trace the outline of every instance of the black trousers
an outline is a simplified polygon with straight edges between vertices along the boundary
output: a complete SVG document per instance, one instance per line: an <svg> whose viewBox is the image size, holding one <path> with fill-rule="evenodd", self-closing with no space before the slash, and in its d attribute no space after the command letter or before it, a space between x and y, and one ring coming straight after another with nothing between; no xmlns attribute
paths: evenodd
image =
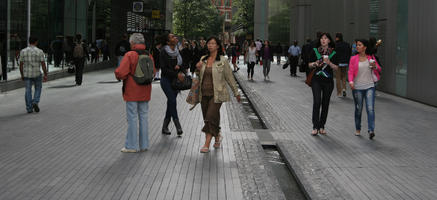
<svg viewBox="0 0 437 200"><path fill-rule="evenodd" d="M54 63L55 67L59 67L63 58L63 53L62 51L60 52L55 52L54 55Z"/></svg>
<svg viewBox="0 0 437 200"><path fill-rule="evenodd" d="M298 62L299 57L297 56L291 56L290 59L290 74L292 75L296 75L296 73Z"/></svg>
<svg viewBox="0 0 437 200"><path fill-rule="evenodd" d="M75 58L75 71L76 75L75 77L75 81L77 85L81 85L82 84L83 72L85 62L85 58Z"/></svg>
<svg viewBox="0 0 437 200"><path fill-rule="evenodd" d="M254 70L255 62L251 62L246 65L248 66L247 69L248 75L249 77L253 77L254 73Z"/></svg>
<svg viewBox="0 0 437 200"><path fill-rule="evenodd" d="M324 129L327 118L330 100L330 98L334 88L334 84L333 80L320 80L318 77L314 76L312 80L312 84L311 84L313 96L313 110L312 115L313 129ZM321 108L321 114L320 111L320 106Z"/></svg>

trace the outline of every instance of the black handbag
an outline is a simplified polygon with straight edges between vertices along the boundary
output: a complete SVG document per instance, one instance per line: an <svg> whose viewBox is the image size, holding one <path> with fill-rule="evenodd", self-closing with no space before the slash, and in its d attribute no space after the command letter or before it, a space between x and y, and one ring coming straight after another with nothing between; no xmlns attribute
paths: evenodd
<svg viewBox="0 0 437 200"><path fill-rule="evenodd" d="M178 78L176 78L173 80L171 85L174 90L186 90L191 89L192 84L192 80L191 76L187 76L185 73L184 79L181 83Z"/></svg>
<svg viewBox="0 0 437 200"><path fill-rule="evenodd" d="M70 73L75 73L75 68L73 66L69 66L71 67L68 67L67 72Z"/></svg>

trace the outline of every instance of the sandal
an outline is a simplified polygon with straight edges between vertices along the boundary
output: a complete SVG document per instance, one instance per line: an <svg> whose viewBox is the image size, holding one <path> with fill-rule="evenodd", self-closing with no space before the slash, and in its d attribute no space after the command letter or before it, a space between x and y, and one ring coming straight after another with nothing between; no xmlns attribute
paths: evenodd
<svg viewBox="0 0 437 200"><path fill-rule="evenodd" d="M312 136L317 136L319 132L319 130L315 129L313 129L311 133Z"/></svg>
<svg viewBox="0 0 437 200"><path fill-rule="evenodd" d="M216 140L213 146L213 147L217 149L220 148L221 144L222 139L223 141L223 136L219 135L219 137L218 141Z"/></svg>
<svg viewBox="0 0 437 200"><path fill-rule="evenodd" d="M320 131L319 131L321 135L326 135L327 133L325 129L320 129Z"/></svg>
<svg viewBox="0 0 437 200"><path fill-rule="evenodd" d="M203 147L200 149L200 153L208 153L209 151L209 147Z"/></svg>

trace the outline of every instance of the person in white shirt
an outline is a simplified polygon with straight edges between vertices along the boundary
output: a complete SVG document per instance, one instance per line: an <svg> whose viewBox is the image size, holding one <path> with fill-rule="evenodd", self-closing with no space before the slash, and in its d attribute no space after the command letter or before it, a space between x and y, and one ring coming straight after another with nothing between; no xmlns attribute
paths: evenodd
<svg viewBox="0 0 437 200"><path fill-rule="evenodd" d="M257 54L256 56L257 60L256 58L256 63L257 65L260 59L260 51L262 47L262 41L261 43L260 39L256 39L258 40L255 42Z"/></svg>
<svg viewBox="0 0 437 200"><path fill-rule="evenodd" d="M292 76L296 76L296 70L298 63L299 57L301 53L301 50L299 46L298 47L298 42L295 40L293 44L288 50L289 57L290 63L290 75Z"/></svg>

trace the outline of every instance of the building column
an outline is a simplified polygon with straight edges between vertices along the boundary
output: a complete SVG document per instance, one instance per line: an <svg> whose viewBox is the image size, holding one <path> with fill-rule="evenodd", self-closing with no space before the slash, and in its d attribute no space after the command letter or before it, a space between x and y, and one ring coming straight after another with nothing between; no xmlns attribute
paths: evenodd
<svg viewBox="0 0 437 200"><path fill-rule="evenodd" d="M165 28L166 30L170 30L170 32L173 32L173 0L166 0L165 13Z"/></svg>
<svg viewBox="0 0 437 200"><path fill-rule="evenodd" d="M28 4L27 17L27 36L26 40L28 45L29 45L29 38L31 34L31 0L28 0Z"/></svg>
<svg viewBox="0 0 437 200"><path fill-rule="evenodd" d="M268 16L269 0L255 0L254 20L254 39L268 40Z"/></svg>

